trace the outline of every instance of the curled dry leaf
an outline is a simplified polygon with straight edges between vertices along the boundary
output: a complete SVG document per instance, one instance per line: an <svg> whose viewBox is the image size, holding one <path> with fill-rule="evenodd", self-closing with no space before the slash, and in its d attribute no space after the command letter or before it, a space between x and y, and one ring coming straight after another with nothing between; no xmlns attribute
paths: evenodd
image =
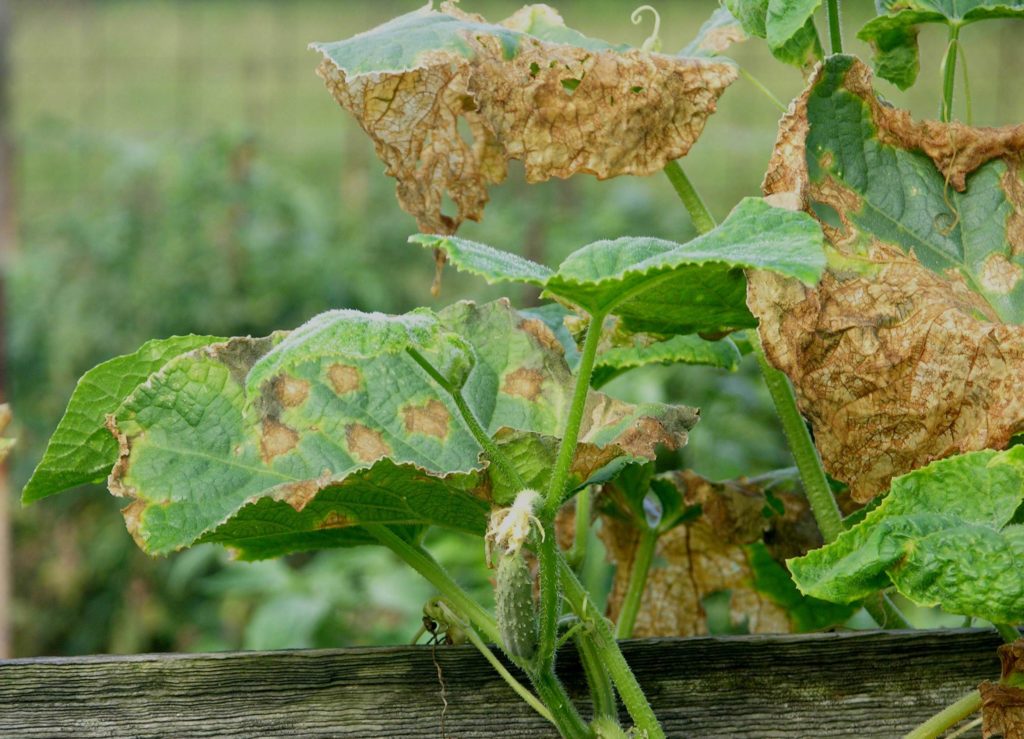
<svg viewBox="0 0 1024 739"><path fill-rule="evenodd" d="M736 67L725 61L670 56L610 45L567 28L558 13L546 5L527 6L497 25L445 3L438 12L430 5L345 41L312 45L325 56L318 70L338 103L352 114L372 139L389 175L396 177L399 202L425 232L451 234L464 219L479 220L488 197L486 188L505 179L508 159L522 159L530 183L585 172L603 179L624 174L645 175L686 154L700 133L720 94L736 77ZM445 194L456 204L456 213L441 213Z"/></svg>
<svg viewBox="0 0 1024 739"><path fill-rule="evenodd" d="M988 129L930 121L918 122L877 99L868 67L850 57L831 57L784 118L763 187L768 197L806 209L820 220L829 243L829 269L814 290L764 271L749 275L748 304L760 321L761 338L769 360L793 380L801 410L810 420L827 471L850 485L853 499L863 502L886 490L891 479L937 459L982 448L1003 448L1024 423L1024 393L1018 380L1024 368L1024 188L1020 165L1024 147L1024 126Z"/></svg>
<svg viewBox="0 0 1024 739"><path fill-rule="evenodd" d="M661 535L657 544L655 565L651 567L633 633L636 637L701 635L708 633L708 621L701 602L707 596L725 590L730 591L730 617L735 627L746 619L750 633L778 633L794 630L789 611L755 586L755 551L748 546L765 539L772 554L805 550L821 544L813 523L804 526L811 518L805 499L782 493L778 497L785 507L784 515L767 519L764 513L767 499L761 489L743 482L713 483L690 471L673 473L668 478L679 490L685 506L700 506L699 515ZM608 515L608 505L601 505L604 511L601 535L610 558L617 566L608 606L608 616L617 620L626 592L639 534L635 526L617 515ZM603 494L615 494L609 486Z"/></svg>
<svg viewBox="0 0 1024 739"><path fill-rule="evenodd" d="M1000 737L1004 739L1024 739L1024 690L1021 686L1024 682L1024 639L1020 639L1010 644L1002 645L998 651L1001 662L1001 683L984 682L979 685L982 701L983 738Z"/></svg>

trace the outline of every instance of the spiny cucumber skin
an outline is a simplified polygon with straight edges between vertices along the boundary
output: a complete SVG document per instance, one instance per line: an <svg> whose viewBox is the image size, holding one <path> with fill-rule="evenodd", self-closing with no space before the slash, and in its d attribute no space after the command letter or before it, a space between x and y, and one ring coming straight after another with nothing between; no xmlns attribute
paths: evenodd
<svg viewBox="0 0 1024 739"><path fill-rule="evenodd" d="M525 661L530 661L536 653L538 638L538 630L535 606L533 598L533 581L529 567L521 553L501 555L497 567L495 595L497 624L506 650L511 657Z"/></svg>

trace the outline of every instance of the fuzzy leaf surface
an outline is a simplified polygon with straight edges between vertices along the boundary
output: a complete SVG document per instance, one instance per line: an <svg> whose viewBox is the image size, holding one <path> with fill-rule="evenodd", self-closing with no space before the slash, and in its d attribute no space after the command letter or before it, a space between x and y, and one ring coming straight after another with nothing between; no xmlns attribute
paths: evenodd
<svg viewBox="0 0 1024 739"><path fill-rule="evenodd" d="M106 416L116 410L123 400L152 374L175 356L224 339L207 336L177 336L148 342L135 352L109 360L88 371L78 382L63 416L50 439L43 457L22 493L22 501L26 504L83 484L102 482L117 459L118 449L113 436L105 427Z"/></svg>
<svg viewBox="0 0 1024 739"><path fill-rule="evenodd" d="M878 16L867 23L858 33L858 38L870 43L875 53L873 61L876 74L903 89L910 87L915 81L919 70L918 25L925 23L940 23L950 27L961 27L981 20L1003 18L1024 18L1024 3L1020 0L876 0Z"/></svg>
<svg viewBox="0 0 1024 739"><path fill-rule="evenodd" d="M973 450L1005 447L1024 424L1024 394L1017 379L1024 370L1024 187L1020 164L1024 148L1024 125L997 129L912 120L908 113L885 104L874 94L869 67L851 57L831 57L781 123L779 137L764 183L766 195L793 203L818 217L828 241L828 270L814 290L763 272L750 275L747 303L760 319L760 334L768 359L792 379L802 412L811 420L825 467L832 476L849 484L855 501L865 502L888 488L890 479L934 460Z"/></svg>
<svg viewBox="0 0 1024 739"><path fill-rule="evenodd" d="M124 513L129 530L145 550L162 554L202 540L225 544L247 559L324 546L348 546L369 541L360 522L394 526L413 535L423 526L436 525L482 535L496 491L507 490L509 483L492 470L451 397L408 351L373 351L374 341L389 336L388 350L402 345L424 357L444 357L453 335L472 356L460 391L485 431L514 452L523 437L555 437L562 429L572 391L572 377L557 339L539 319L524 317L501 301L483 306L460 302L433 316L422 311L389 320L328 313L285 337L235 339L177 357L137 388L115 413L121 453L111 476L111 492L132 499ZM652 457L657 444L681 445L698 417L694 409L655 405L632 406L593 392L588 400L574 475L581 480L619 456ZM333 354L327 351L333 335L344 338Z"/></svg>
<svg viewBox="0 0 1024 739"><path fill-rule="evenodd" d="M542 284L536 281L540 270L506 269L500 279L542 285L545 294L576 305L592 314L613 314L621 319L622 330L660 334L719 333L757 325L746 305L744 269L772 271L814 285L825 266L820 228L806 215L771 206L762 199L746 198L714 230L684 244L654 238L630 237L592 243L570 254ZM418 245L444 250L455 267L493 280L495 271L488 266L497 261L488 253L495 250L456 237L417 237ZM475 255L487 254L486 262Z"/></svg>
<svg viewBox="0 0 1024 739"><path fill-rule="evenodd" d="M614 378L632 369L657 364L694 364L711 366L735 372L742 357L735 344L728 337L712 342L695 335L678 335L662 341L646 342L639 340L629 345L615 347L600 353L596 359L592 382L593 387L600 387ZM634 334L637 339L643 338L643 334Z"/></svg>
<svg viewBox="0 0 1024 739"><path fill-rule="evenodd" d="M445 2L438 12L431 4L345 41L311 45L324 56L318 71L339 104L353 115L372 140L390 175L396 178L399 202L425 232L451 234L464 219L480 220L488 196L487 187L505 180L509 159L522 160L530 183L587 172L603 179L624 174L648 175L689 152L722 92L737 77L736 67L725 61L650 53L593 39L567 27L556 11L545 5L526 6L496 25ZM455 203L457 213L446 216L440 211L445 194ZM469 132L464 139L459 123Z"/></svg>
<svg viewBox="0 0 1024 739"><path fill-rule="evenodd" d="M1019 563L1024 555L1024 526L1009 523L1024 499L1024 447L1014 447L1005 452L979 451L939 461L894 480L889 495L859 523L828 545L788 562L799 589L806 594L834 602L851 602L891 585L917 604L942 607L946 612L984 618L996 623L1024 623L1024 580L1020 576Z"/></svg>

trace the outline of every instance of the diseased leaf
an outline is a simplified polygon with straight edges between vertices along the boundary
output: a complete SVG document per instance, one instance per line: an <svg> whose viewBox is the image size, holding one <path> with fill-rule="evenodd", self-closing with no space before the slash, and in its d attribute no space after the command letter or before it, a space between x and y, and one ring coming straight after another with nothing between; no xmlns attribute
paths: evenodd
<svg viewBox="0 0 1024 739"><path fill-rule="evenodd" d="M421 231L450 234L466 219L479 220L488 197L486 188L505 179L508 159L522 159L530 183L587 172L602 179L624 174L645 175L686 154L699 135L721 92L736 78L736 67L724 61L676 57L613 46L567 28L555 10L543 5L527 6L497 25L444 2L439 13L429 5L348 40L311 45L325 57L318 71L336 100L353 115L372 139L389 175L396 177L399 203L417 219ZM445 194L456 204L456 213L441 213Z"/></svg>
<svg viewBox="0 0 1024 739"><path fill-rule="evenodd" d="M1009 523L1024 499L1024 447L1016 447L1004 452L985 450L939 461L893 480L890 494L859 523L839 536L833 543L787 562L799 589L806 594L835 602L852 602L891 585L919 605L939 605L947 612L984 618L995 623L1024 623L1024 582L1018 565L1024 556L1024 526Z"/></svg>
<svg viewBox="0 0 1024 739"><path fill-rule="evenodd" d="M999 646L998 651L1001 663L1001 679L999 683L985 681L980 684L983 737L1001 737L1005 739L1024 739L1024 658L1024 639L1019 639L1015 642Z"/></svg>
<svg viewBox="0 0 1024 739"><path fill-rule="evenodd" d="M610 617L616 619L626 591L641 526L650 524L649 504L644 502L644 491L649 483L663 502L673 490L679 499L673 525L660 536L634 629L634 636L684 636L708 633L707 615L702 604L708 596L728 591L733 628L745 628L752 633L774 633L823 628L846 620L855 608L815 603L777 582L778 569L769 568L764 558L781 568L761 541L763 536L782 552L802 552L821 543L804 499L784 493L780 498L786 508L784 516L765 516L765 493L744 481L713 483L689 471L644 478L642 467L604 486L598 502L603 518L601 534L610 558L617 566L608 608Z"/></svg>
<svg viewBox="0 0 1024 739"><path fill-rule="evenodd" d="M409 238L409 242L432 248L443 247L448 259L460 270L482 277L489 285L508 282L544 286L553 273L551 269L510 252L503 251L484 244L455 237L444 237L421 234L415 234Z"/></svg>
<svg viewBox="0 0 1024 739"><path fill-rule="evenodd" d="M818 34L813 22L813 12L821 5L821 0L724 0L724 5L740 22L744 30L749 34L766 40L773 55L779 60L807 71L823 57L823 51Z"/></svg>
<svg viewBox="0 0 1024 739"><path fill-rule="evenodd" d="M534 271L507 269L501 279L543 285L544 294L576 305L593 315L610 312L620 318L623 330L670 335L700 332L721 333L756 325L745 303L745 269L774 271L810 285L816 282L825 265L820 229L807 216L771 206L762 199L746 198L713 230L683 245L655 238L631 237L594 242L570 254L545 282L537 283ZM417 238L415 243L446 252L456 268L494 279L493 258L483 261L478 256L490 248L454 237L426 236Z"/></svg>
<svg viewBox="0 0 1024 739"><path fill-rule="evenodd" d="M1024 425L1024 393L1018 379L1024 369L1024 184L1019 163L1024 147L1024 126L988 130L928 121L915 123L907 113L884 104L874 95L869 68L850 57L831 57L782 122L778 141L764 184L766 194L816 214L830 243L828 271L814 290L760 271L749 277L748 304L761 321L760 332L766 355L794 382L801 410L811 420L825 467L832 476L849 484L854 499L863 503L887 488L891 478L943 457L978 449L1004 447Z"/></svg>
<svg viewBox="0 0 1024 739"><path fill-rule="evenodd" d="M679 56L686 57L714 57L720 55L733 44L743 42L748 39L748 35L739 20L733 16L725 6L716 9L708 20L699 29L696 38L679 52Z"/></svg>
<svg viewBox="0 0 1024 739"><path fill-rule="evenodd" d="M961 27L981 20L999 18L1024 18L1024 3L1020 0L876 0L878 16L867 23L858 33L859 38L871 44L875 52L873 63L876 74L905 90L915 82L919 68L919 60L917 39L919 23L942 23L949 27Z"/></svg>
<svg viewBox="0 0 1024 739"><path fill-rule="evenodd" d="M117 444L104 426L107 414L114 412L125 398L152 373L177 355L224 339L207 336L178 336L165 339L149 341L134 353L114 358L91 369L78 381L64 415L50 439L43 457L22 493L22 501L26 504L80 485L103 481L117 459L118 451Z"/></svg>
<svg viewBox="0 0 1024 739"><path fill-rule="evenodd" d="M421 526L438 525L482 535L492 502L502 502L515 492L497 471L492 471L454 402L420 363L424 358L444 357L454 335L471 357L460 390L476 419L531 481L552 467L538 451L556 446L552 438L562 430L574 384L557 339L539 319L524 317L500 301L482 306L461 302L436 315L420 310L400 318L330 312L283 338L235 339L177 357L135 390L117 411L111 427L119 439L120 455L110 479L112 493L133 499L124 512L129 530L145 550L162 554L203 539L231 546L241 557L256 558L323 546L348 546L368 541L360 522L402 527L412 537ZM572 479L581 482L619 456L652 458L657 444L681 445L698 417L693 408L647 405L633 406L593 392L586 406Z"/></svg>

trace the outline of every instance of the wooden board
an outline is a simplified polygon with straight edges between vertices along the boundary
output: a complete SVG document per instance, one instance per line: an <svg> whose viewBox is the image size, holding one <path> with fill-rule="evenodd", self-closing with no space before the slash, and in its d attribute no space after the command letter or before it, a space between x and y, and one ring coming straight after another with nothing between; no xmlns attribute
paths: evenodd
<svg viewBox="0 0 1024 739"><path fill-rule="evenodd" d="M550 727L521 702L471 646L437 647L436 658L444 676L448 706L443 718L437 673L430 647L415 647L114 657L50 658L0 661L0 737L320 737L553 737ZM810 635L632 640L623 649L671 737L897 737L985 679L998 678L997 634L982 630L904 632L853 632ZM585 692L574 653L564 650L557 667L574 697Z"/></svg>

